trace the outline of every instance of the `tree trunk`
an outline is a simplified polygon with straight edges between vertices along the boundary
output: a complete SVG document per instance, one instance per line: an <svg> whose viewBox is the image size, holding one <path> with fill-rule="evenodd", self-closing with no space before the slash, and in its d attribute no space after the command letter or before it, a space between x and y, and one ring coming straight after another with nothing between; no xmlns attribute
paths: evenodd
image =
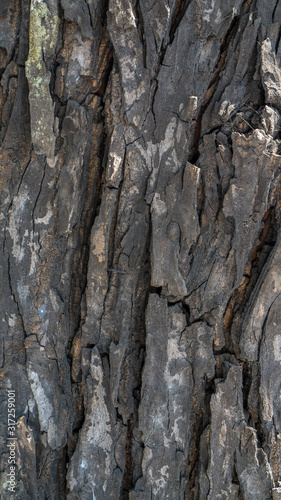
<svg viewBox="0 0 281 500"><path fill-rule="evenodd" d="M281 188L281 45L280 41L281 1L273 0L104 0L2 0L0 4L1 130L0 176L1 196L1 344L1 499L137 500L264 500L281 498L281 365L280 315L281 303Z"/></svg>

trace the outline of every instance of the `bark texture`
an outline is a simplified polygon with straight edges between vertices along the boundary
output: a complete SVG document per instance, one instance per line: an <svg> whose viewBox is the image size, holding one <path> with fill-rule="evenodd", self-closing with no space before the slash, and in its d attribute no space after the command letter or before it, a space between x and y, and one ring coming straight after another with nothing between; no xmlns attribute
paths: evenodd
<svg viewBox="0 0 281 500"><path fill-rule="evenodd" d="M281 301L281 42L281 0L44 0L0 0L0 93L1 145L0 158L1 314L0 370L1 499L72 500L276 500L281 498L281 345L280 317ZM17 449L16 493L8 490L7 389L16 390Z"/></svg>

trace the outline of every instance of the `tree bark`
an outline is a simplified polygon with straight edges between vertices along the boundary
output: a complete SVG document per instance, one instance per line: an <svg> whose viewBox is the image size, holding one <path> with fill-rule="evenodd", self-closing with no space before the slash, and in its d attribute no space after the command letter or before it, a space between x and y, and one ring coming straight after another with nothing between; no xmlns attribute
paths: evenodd
<svg viewBox="0 0 281 500"><path fill-rule="evenodd" d="M281 1L275 0L111 0L2 0L0 7L0 107L1 129L0 175L1 197L1 341L0 345L1 425L1 499L131 500L277 500L281 498L281 356L280 317L281 297L281 155L281 46L280 41ZM15 463L14 492L9 475ZM15 436L12 428L13 404L15 408Z"/></svg>

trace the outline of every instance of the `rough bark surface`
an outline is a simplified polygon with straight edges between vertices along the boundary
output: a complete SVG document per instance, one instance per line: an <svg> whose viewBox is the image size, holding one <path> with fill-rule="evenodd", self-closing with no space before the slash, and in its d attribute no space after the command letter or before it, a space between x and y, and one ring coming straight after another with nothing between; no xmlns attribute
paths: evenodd
<svg viewBox="0 0 281 500"><path fill-rule="evenodd" d="M281 42L281 4L280 0L15 0L0 1L0 84L1 308L0 376L1 394L1 499L103 500L276 500L281 498L281 348L280 320L281 298ZM7 389L16 390L16 492L10 492L8 479L7 416Z"/></svg>

